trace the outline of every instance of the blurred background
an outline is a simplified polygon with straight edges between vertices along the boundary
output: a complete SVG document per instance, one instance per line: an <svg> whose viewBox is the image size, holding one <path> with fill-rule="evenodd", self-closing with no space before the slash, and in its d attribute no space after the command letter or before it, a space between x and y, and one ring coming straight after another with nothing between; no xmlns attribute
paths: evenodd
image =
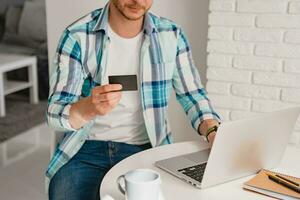
<svg viewBox="0 0 300 200"><path fill-rule="evenodd" d="M296 0L206 0L163 0L154 2L151 11L176 22L184 29L191 43L194 59L200 73L203 84L206 88L212 103L224 121L235 120L254 116L289 106L300 105L300 2ZM58 136L45 124L45 116L48 92L49 71L51 71L53 58L59 37L64 29L75 20L91 11L104 6L107 1L103 0L40 0L0 0L0 179L0 199L9 200L22 199L39 200L48 199L44 192L44 174ZM169 111L171 125L176 142L191 140L200 140L199 136L194 132L182 109L176 101L173 93L170 104ZM300 123L298 122L290 141L291 145L299 145Z"/></svg>

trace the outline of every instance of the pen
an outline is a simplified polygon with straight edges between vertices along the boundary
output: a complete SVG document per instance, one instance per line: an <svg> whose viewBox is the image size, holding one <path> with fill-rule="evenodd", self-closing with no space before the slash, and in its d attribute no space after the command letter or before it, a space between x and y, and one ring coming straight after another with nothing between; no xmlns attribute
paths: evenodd
<svg viewBox="0 0 300 200"><path fill-rule="evenodd" d="M300 185L300 184L295 182L280 175L276 174L275 176L280 177L278 178L284 179L284 180L289 182L299 187Z"/></svg>
<svg viewBox="0 0 300 200"><path fill-rule="evenodd" d="M297 187L296 185L297 183L295 185L293 181L293 183L289 180L290 181L284 180L287 178L282 179L284 178L281 178L281 176L276 176L271 174L267 174L269 179L277 183L294 191L298 193L300 193L300 187Z"/></svg>

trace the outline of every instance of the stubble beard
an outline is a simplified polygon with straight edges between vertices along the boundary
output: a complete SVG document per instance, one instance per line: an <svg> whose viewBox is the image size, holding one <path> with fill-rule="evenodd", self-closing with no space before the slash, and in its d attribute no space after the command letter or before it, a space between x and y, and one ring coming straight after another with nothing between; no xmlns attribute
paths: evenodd
<svg viewBox="0 0 300 200"><path fill-rule="evenodd" d="M136 21L139 20L144 17L145 13L150 9L150 7L147 9L144 7L138 4L130 5L124 5L123 8L119 2L119 0L112 0L112 2L117 9L121 14L124 17L128 20L132 21ZM125 7L130 7L142 9L144 11L142 15L138 17L131 17L126 15L125 12Z"/></svg>

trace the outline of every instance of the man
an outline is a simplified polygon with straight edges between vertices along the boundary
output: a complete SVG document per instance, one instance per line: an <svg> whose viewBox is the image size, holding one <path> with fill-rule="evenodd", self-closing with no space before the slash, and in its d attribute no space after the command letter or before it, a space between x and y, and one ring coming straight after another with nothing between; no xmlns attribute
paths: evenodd
<svg viewBox="0 0 300 200"><path fill-rule="evenodd" d="M133 154L149 148L172 143L172 138L166 112L171 89L174 88L178 100L189 117L194 128L201 134L206 136L211 145L219 122L219 118L210 105L200 81L199 75L194 65L190 48L186 37L180 28L174 23L166 19L154 15L148 12L152 4L152 0L112 0L102 9L96 10L76 21L65 30L58 45L55 61L55 68L52 74L50 82L51 87L47 115L48 124L56 130L65 132L65 136L59 145L50 163L46 174L49 185L49 199L99 199L99 190L100 184L105 174L110 168L123 159ZM138 91L120 91L123 85L115 84L108 84L108 76L115 75L133 75L138 76Z"/></svg>

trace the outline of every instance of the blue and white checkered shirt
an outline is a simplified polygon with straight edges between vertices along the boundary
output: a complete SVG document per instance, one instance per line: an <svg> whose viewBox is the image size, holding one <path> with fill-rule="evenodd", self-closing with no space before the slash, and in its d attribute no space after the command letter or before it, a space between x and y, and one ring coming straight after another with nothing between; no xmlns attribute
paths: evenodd
<svg viewBox="0 0 300 200"><path fill-rule="evenodd" d="M201 122L206 119L213 119L220 120L218 116L212 108L201 83L199 75L194 63L189 43L181 28L169 20L157 16L151 13L146 13L145 17L143 30L144 34L140 55L140 73L141 87L140 94L142 105L145 124L150 141L153 147L172 143L172 138L167 116L167 108L172 88L175 90L177 99L183 108L190 120L193 127L197 131ZM61 37L54 60L54 68L50 78L50 93L48 103L47 118L48 124L56 130L66 132L62 141L58 146L46 173L47 187L54 174L76 154L83 144L88 136L94 121L89 122L88 124L78 130L73 129L69 123L69 111L72 104L85 97L90 96L92 88L101 85L104 71L105 71L108 48L110 41L107 35L108 17L108 4L103 9L99 9L92 12L78 20L65 29Z"/></svg>

